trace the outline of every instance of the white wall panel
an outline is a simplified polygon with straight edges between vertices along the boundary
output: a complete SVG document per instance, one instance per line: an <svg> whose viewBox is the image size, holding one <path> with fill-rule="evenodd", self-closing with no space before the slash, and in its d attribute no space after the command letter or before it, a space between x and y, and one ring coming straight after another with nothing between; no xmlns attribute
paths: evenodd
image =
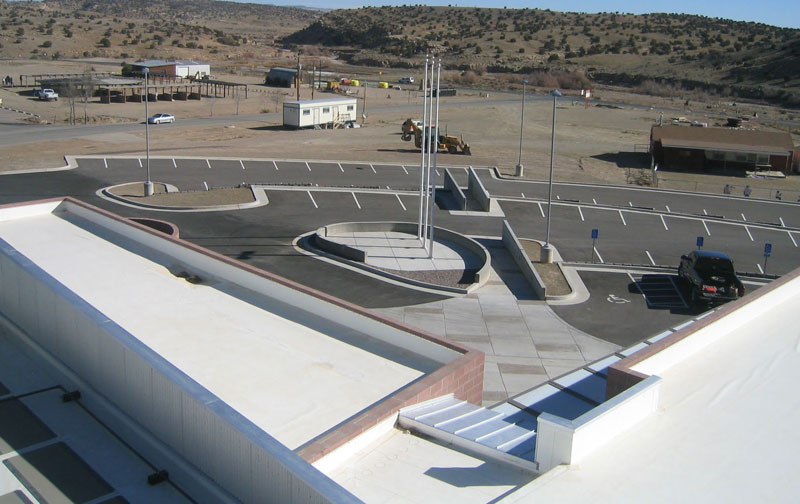
<svg viewBox="0 0 800 504"><path fill-rule="evenodd" d="M56 302L55 295L51 289L45 284L41 282L37 282L35 287L36 303L39 319L38 326L39 328L38 333L35 337L43 347L50 349L54 347L57 329L56 310L55 304Z"/></svg>
<svg viewBox="0 0 800 504"><path fill-rule="evenodd" d="M151 431L157 436L178 451L183 452L184 446L182 422L183 414L182 390L171 381L158 372L154 372L152 376L152 386L153 408Z"/></svg>
<svg viewBox="0 0 800 504"><path fill-rule="evenodd" d="M137 420L145 425L149 426L154 416L152 394L152 369L151 365L143 360L139 355L130 350L125 352L125 381L124 386L126 393L125 395L131 412Z"/></svg>
<svg viewBox="0 0 800 504"><path fill-rule="evenodd" d="M198 467L207 472L213 465L213 454L211 449L213 445L213 433L212 416L206 407L184 392L182 397L184 417L183 418L184 456Z"/></svg>
<svg viewBox="0 0 800 504"><path fill-rule="evenodd" d="M236 429L224 419L217 416L214 422L215 465L214 476L215 480L224 487L237 492L237 497L246 502L250 501L251 497L249 493L252 474L250 465L252 444Z"/></svg>

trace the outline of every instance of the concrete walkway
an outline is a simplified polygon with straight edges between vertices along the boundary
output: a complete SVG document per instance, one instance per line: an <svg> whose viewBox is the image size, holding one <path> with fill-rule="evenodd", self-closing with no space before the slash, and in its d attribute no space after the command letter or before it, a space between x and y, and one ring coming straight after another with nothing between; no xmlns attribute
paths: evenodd
<svg viewBox="0 0 800 504"><path fill-rule="evenodd" d="M538 301L506 250L496 241L481 240L491 253L492 269L489 281L476 291L468 295L425 304L378 309L380 313L424 330L483 351L486 355L483 403L493 404L618 350L617 345L603 341L574 328L559 318L544 301ZM437 243L433 261L427 258L415 237L377 236L373 233L357 233L352 236L337 236L336 240L364 249L383 267L409 271L469 268L469 261L464 261L463 252Z"/></svg>

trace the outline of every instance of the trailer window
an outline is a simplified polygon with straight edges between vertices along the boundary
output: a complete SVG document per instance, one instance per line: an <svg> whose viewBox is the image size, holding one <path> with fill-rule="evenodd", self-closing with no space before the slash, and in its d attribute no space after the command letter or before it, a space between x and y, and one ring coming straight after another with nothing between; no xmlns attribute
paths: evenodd
<svg viewBox="0 0 800 504"><path fill-rule="evenodd" d="M330 108L328 107L323 107L322 111L325 115L326 114L330 113Z"/></svg>
<svg viewBox="0 0 800 504"><path fill-rule="evenodd" d="M351 111L355 108L354 107L353 105L347 105L347 111Z"/></svg>
<svg viewBox="0 0 800 504"><path fill-rule="evenodd" d="M306 109L307 110L303 110L303 115L310 115L310 110Z"/></svg>

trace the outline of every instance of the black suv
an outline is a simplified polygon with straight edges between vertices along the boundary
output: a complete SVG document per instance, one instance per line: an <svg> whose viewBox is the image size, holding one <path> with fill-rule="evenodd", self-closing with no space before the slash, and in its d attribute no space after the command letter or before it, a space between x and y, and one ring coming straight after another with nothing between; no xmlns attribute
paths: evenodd
<svg viewBox="0 0 800 504"><path fill-rule="evenodd" d="M744 295L746 289L735 272L732 260L725 253L701 250L697 250L682 256L678 271L678 277L688 284L690 291L690 298L693 305L701 301L708 303L719 303L736 299Z"/></svg>

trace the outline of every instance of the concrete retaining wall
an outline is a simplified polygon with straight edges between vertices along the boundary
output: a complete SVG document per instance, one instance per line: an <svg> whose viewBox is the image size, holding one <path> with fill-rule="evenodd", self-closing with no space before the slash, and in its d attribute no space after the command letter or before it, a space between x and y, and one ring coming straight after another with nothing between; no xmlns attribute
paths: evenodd
<svg viewBox="0 0 800 504"><path fill-rule="evenodd" d="M457 210L465 211L467 207L467 201L466 196L463 191L459 186L452 174L449 168L446 167L444 177L444 191L450 191L456 204Z"/></svg>
<svg viewBox="0 0 800 504"><path fill-rule="evenodd" d="M349 222L332 224L318 230L315 240L322 234L327 237L356 232L399 232L416 235L418 228L418 223L400 222ZM488 280L491 267L491 261L488 251L477 242L459 233L442 228L435 227L435 236L437 240L450 242L463 247L477 256L482 264L475 276L475 284L482 285ZM322 247L322 250L335 254L334 250L328 250ZM323 240L323 245L331 240ZM351 250L346 253L356 255ZM343 247L352 248L345 245L337 244ZM366 253L363 254L366 260Z"/></svg>
<svg viewBox="0 0 800 504"><path fill-rule="evenodd" d="M472 166L468 167L468 191L474 199L478 201L484 211L491 212L499 210L499 207L496 199L490 197L488 192L483 185Z"/></svg>
<svg viewBox="0 0 800 504"><path fill-rule="evenodd" d="M520 242L511 228L507 220L503 220L502 241L504 245L525 277L536 293L539 299L546 300L546 286L537 272Z"/></svg>

